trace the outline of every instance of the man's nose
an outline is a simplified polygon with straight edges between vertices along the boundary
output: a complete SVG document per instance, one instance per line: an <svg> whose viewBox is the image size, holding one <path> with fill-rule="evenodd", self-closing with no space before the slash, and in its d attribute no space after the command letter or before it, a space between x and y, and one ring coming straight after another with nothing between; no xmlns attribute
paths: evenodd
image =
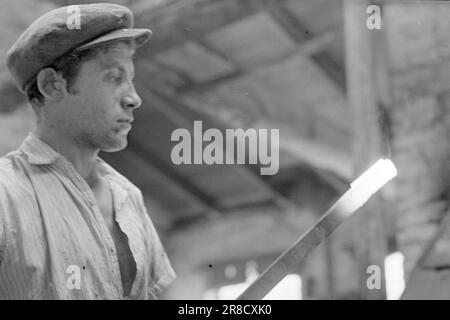
<svg viewBox="0 0 450 320"><path fill-rule="evenodd" d="M129 88L130 88L126 95L125 96L122 101L122 107L127 108L135 109L140 107L142 103L142 101L140 97L137 93L135 89L134 85L131 84Z"/></svg>

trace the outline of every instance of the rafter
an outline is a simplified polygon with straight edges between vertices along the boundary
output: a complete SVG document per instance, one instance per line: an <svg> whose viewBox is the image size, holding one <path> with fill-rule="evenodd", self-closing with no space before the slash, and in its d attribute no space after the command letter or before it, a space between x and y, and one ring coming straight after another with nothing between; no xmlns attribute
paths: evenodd
<svg viewBox="0 0 450 320"><path fill-rule="evenodd" d="M323 48L333 40L337 32L336 30L331 30L310 40L306 41L299 45L297 49L280 59L276 59L267 62L255 64L250 68L245 68L245 66L233 72L216 78L203 83L192 83L179 89L177 93L186 94L190 92L201 93L212 90L225 83L231 81L238 79L244 76L249 72L262 68L269 68L281 64L297 55L306 55L311 57L311 59L317 62L316 55L323 50ZM340 72L334 69L333 73L336 77L337 81L342 81L342 77ZM330 67L337 68L336 65L332 64L332 61L327 60L322 63L317 64L324 66L326 62ZM321 70L326 71L322 67Z"/></svg>
<svg viewBox="0 0 450 320"><path fill-rule="evenodd" d="M173 1L166 5L137 13L135 18L136 26L144 27L148 27L154 31L151 44L142 49L146 56L152 56L157 53L184 42L188 39L193 40L197 39L201 40L205 35L221 28L228 24L238 21L252 14L256 13L255 6L252 1L232 0L223 1L219 0L187 0L183 1Z"/></svg>

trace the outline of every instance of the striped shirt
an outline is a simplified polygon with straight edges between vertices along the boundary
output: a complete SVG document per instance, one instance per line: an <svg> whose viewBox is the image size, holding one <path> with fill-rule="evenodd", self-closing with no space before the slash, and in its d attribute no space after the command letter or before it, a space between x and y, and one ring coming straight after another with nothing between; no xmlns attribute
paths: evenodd
<svg viewBox="0 0 450 320"><path fill-rule="evenodd" d="M116 221L127 237L129 246L136 264L136 275L129 295L124 297L118 259L115 246L91 189L69 161L31 133L30 133L19 148L0 159L0 299L155 299L176 277L152 222L146 211L141 191L128 180L99 158L97 162L100 173L109 183L111 187Z"/></svg>

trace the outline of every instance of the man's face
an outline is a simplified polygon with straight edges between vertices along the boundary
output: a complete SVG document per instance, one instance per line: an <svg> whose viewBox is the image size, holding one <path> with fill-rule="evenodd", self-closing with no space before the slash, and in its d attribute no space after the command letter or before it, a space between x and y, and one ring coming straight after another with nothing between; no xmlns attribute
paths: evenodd
<svg viewBox="0 0 450 320"><path fill-rule="evenodd" d="M82 63L77 78L73 84L74 94L69 94L64 97L64 107L63 122L75 141L88 147L98 149L109 152L123 150L127 145L127 136L130 130L133 119L133 111L141 105L141 99L137 94L133 85L134 71L132 56L132 51L125 43L118 43L106 52L100 52L97 56Z"/></svg>

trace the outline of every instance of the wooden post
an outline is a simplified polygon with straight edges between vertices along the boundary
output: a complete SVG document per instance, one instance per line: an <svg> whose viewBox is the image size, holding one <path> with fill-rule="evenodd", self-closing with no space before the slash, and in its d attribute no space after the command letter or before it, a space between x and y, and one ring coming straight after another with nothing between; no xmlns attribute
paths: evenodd
<svg viewBox="0 0 450 320"><path fill-rule="evenodd" d="M387 146L389 142L385 139L380 121L380 113L383 108L380 93L380 68L385 68L378 55L384 50L383 43L383 30L369 29L366 23L369 16L367 9L372 3L366 0L344 0L344 21L346 44L346 68L348 95L348 103L353 116L354 140L355 173L368 166L381 157L390 157ZM353 220L355 259L359 288L355 288L361 299L386 299L384 269L384 259L387 254L387 240L383 220L383 208L386 208L382 195L378 194L374 196ZM377 281L372 277L374 270L379 270L381 288L373 288Z"/></svg>

